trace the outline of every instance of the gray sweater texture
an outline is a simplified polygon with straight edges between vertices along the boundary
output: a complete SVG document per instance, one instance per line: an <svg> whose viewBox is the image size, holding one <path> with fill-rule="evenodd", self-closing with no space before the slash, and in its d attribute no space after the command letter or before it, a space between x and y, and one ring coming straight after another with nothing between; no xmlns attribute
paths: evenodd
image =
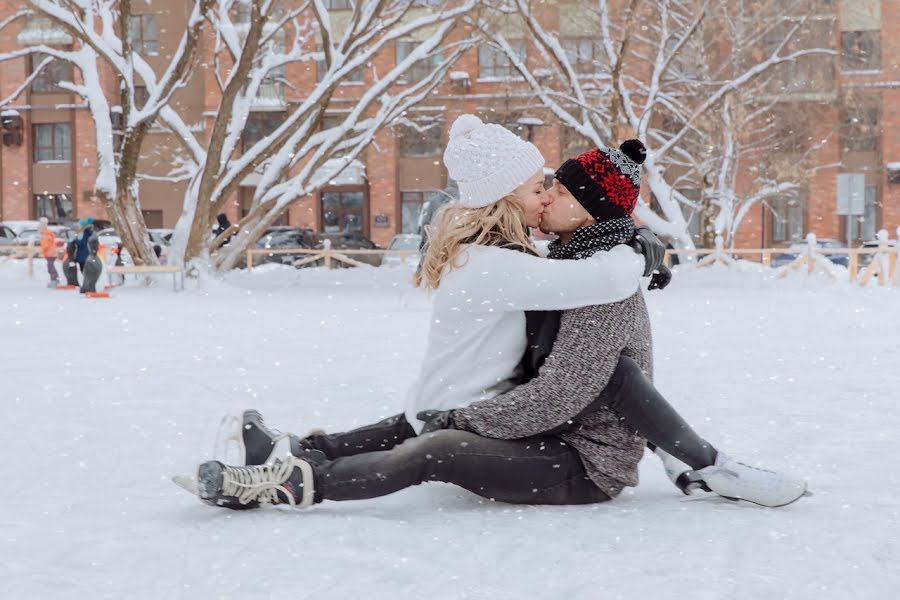
<svg viewBox="0 0 900 600"><path fill-rule="evenodd" d="M652 342L649 316L642 293L638 292L622 302L584 307L563 312L559 331L552 350L535 378L505 393L454 411L454 421L458 428L496 439L518 439L534 436L562 427L554 435L577 450L591 480L612 498L618 495L625 486L635 486L638 482L638 466L646 443L612 411L605 409L580 417L579 413L599 396L609 382L621 353L633 359L652 380Z"/></svg>

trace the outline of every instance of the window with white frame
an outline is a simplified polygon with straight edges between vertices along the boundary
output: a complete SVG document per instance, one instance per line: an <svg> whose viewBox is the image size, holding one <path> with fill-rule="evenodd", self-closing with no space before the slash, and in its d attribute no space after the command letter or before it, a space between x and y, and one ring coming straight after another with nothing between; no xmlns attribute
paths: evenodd
<svg viewBox="0 0 900 600"><path fill-rule="evenodd" d="M155 55L159 53L158 31L155 15L141 14L143 15L130 15L128 18L128 25L127 29L130 42L134 51L146 55Z"/></svg>
<svg viewBox="0 0 900 600"><path fill-rule="evenodd" d="M479 47L478 55L479 63L479 78L484 79L506 79L518 77L519 73L507 54L502 50L490 44L483 43ZM509 40L508 42L514 53L520 61L524 61L526 57L526 46L524 40Z"/></svg>
<svg viewBox="0 0 900 600"><path fill-rule="evenodd" d="M595 74L600 72L601 68L601 60L604 54L601 45L595 38L587 37L581 37L577 38L565 38L560 41L567 57L574 71L578 74Z"/></svg>
<svg viewBox="0 0 900 600"><path fill-rule="evenodd" d="M72 149L71 125L67 123L34 124L34 162L71 161Z"/></svg>
<svg viewBox="0 0 900 600"><path fill-rule="evenodd" d="M409 83L413 83L423 81L443 63L443 57L441 53L436 53L414 63L402 76L402 81ZM420 42L414 41L398 41L396 44L396 63L398 64L405 60L420 44Z"/></svg>
<svg viewBox="0 0 900 600"><path fill-rule="evenodd" d="M71 63L58 59L52 59L32 81L31 88L33 92L42 93L49 93L63 91L59 89L58 85L60 81L72 81L72 68ZM36 53L31 56L32 66L32 73L49 56L42 53Z"/></svg>

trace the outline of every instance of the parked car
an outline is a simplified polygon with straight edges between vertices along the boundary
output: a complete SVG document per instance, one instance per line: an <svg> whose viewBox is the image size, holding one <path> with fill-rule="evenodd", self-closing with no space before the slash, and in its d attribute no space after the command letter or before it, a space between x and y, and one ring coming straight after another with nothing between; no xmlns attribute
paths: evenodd
<svg viewBox="0 0 900 600"><path fill-rule="evenodd" d="M795 243L788 247L784 253L773 255L771 265L776 268L785 266L792 263L804 253L805 253L809 245L805 242ZM846 248L846 243L839 240L829 239L816 239L817 248L827 249L838 248ZM834 264L849 267L849 254L826 254L825 256Z"/></svg>
<svg viewBox="0 0 900 600"><path fill-rule="evenodd" d="M368 250L380 248L375 243L368 239L358 232L342 232L340 233L322 233L318 234L319 242L316 248L322 248L326 239L331 241L331 248L334 250ZM382 255L374 254L355 255L351 254L348 258L360 262L376 266L381 264ZM334 266L347 266L339 261L338 261ZM318 261L316 266L320 266L321 261Z"/></svg>
<svg viewBox="0 0 900 600"><path fill-rule="evenodd" d="M110 249L121 243L121 239L117 232L111 228L99 230L96 234L100 243ZM153 245L159 245L164 262L168 254L170 243L158 230L148 230L148 238ZM128 251L123 248L122 257L123 263L128 264L132 264L132 260Z"/></svg>
<svg viewBox="0 0 900 600"><path fill-rule="evenodd" d="M12 229L4 224L0 224L0 245L18 245L16 232Z"/></svg>
<svg viewBox="0 0 900 600"><path fill-rule="evenodd" d="M4 226L13 232L14 236L18 236L22 231L33 229L38 229L40 224L38 220L20 220L18 221L5 221L0 224L0 226Z"/></svg>
<svg viewBox="0 0 900 600"><path fill-rule="evenodd" d="M172 237L174 233L174 229L148 229L148 231L151 235L151 239L155 236L164 241L166 245L171 245Z"/></svg>
<svg viewBox="0 0 900 600"><path fill-rule="evenodd" d="M269 229L257 242L257 247L263 249L314 249L320 241L311 229L299 228L280 227ZM291 265L297 260L308 256L304 254L282 253L280 254L258 254L254 256L254 264L274 263Z"/></svg>
<svg viewBox="0 0 900 600"><path fill-rule="evenodd" d="M418 268L421 257L419 250L423 236L416 234L399 234L394 236L388 245L387 250L415 250L415 254L405 257L405 265L414 269ZM383 254L380 266L404 266L404 261L402 256L393 254Z"/></svg>
<svg viewBox="0 0 900 600"><path fill-rule="evenodd" d="M875 253L860 253L858 256L858 266L861 270L870 265L875 256ZM879 241L877 240L871 240L863 243L860 247L866 249L875 248L879 248ZM897 240L888 240L888 248L895 248L897 244Z"/></svg>
<svg viewBox="0 0 900 600"><path fill-rule="evenodd" d="M56 244L59 249L64 249L67 242L76 236L75 231L68 227L56 225L51 225L47 227L56 235L57 240ZM25 229L17 236L18 244L25 245L33 241L36 247L40 245L40 229Z"/></svg>

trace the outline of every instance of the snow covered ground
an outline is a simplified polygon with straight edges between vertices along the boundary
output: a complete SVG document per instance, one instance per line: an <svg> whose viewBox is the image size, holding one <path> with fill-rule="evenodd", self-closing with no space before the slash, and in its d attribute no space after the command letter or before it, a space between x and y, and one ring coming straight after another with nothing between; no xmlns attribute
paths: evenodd
<svg viewBox="0 0 900 600"><path fill-rule="evenodd" d="M0 599L110 598L565 599L623 598L878 599L895 597L899 588L900 376L900 291L855 289L823 279L779 281L755 272L680 270L669 290L647 294L654 325L658 385L708 439L745 461L790 469L807 477L815 495L787 508L770 510L716 499L684 499L670 486L654 456L642 462L641 484L607 505L580 507L521 507L492 503L445 484L431 484L373 501L323 504L307 511L272 509L239 514L204 506L168 482L209 455L219 416L253 406L283 430L346 429L397 412L422 352L428 315L426 299L408 286L402 270L300 271L273 266L172 292L165 278L155 288L126 287L105 301L44 289L45 274L28 279L20 262L0 265L0 346L4 421L0 531Z"/></svg>

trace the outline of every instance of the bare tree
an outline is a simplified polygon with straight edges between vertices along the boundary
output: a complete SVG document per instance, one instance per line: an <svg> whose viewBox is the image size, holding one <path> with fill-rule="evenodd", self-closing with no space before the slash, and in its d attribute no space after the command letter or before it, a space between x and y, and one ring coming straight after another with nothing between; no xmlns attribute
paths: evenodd
<svg viewBox="0 0 900 600"><path fill-rule="evenodd" d="M356 3L340 24L321 0L307 1L289 10L272 1L250 2L244 23L235 23L237 1L219 0L212 11L215 74L220 98L208 140L196 141L176 114L162 114L163 121L183 140L189 183L175 237L184 244L174 252L186 261L208 257L215 269L231 268L255 240L294 202L315 192L338 175L370 145L377 133L423 101L461 54L471 47L475 40L462 36L452 37L461 16L471 13L478 3L474 0L443 2L415 0L383 0ZM242 144L242 134L253 105L265 82L281 78L287 66L316 61L321 72L318 82L305 88L304 95L276 128L251 145ZM248 213L234 227L210 242L210 232L216 216L244 179L255 172L259 177ZM341 84L350 80L359 69L372 69L374 83L363 91L351 109L335 112L335 92ZM403 61L380 72L374 68L373 59L390 48L394 42L414 37L422 41ZM404 85L406 74L426 61L427 75ZM341 117L325 125L325 114ZM439 54L443 61L429 60Z"/></svg>
<svg viewBox="0 0 900 600"><path fill-rule="evenodd" d="M483 18L477 23L489 42L508 56L540 102L567 127L596 145L615 145L626 135L636 135L649 147L645 170L655 207L642 201L635 213L657 231L684 247L694 247L683 208L700 212L713 230L731 235L749 208L771 194L792 189L796 184L784 179L761 177L753 180L754 189L740 195L736 190L738 169L754 156L759 156L761 142L743 128L747 121L735 113L736 108L758 110L787 98L791 90L777 89L775 77L780 65L795 65L817 55L834 54L830 49L817 47L820 39L797 44L810 19L808 3L799 0L752 2L729 0L628 0L623 2L559 3L564 21L567 8L577 10L578 19L592 45L548 30L531 0L499 0L492 6L507 19L519 19L537 51L533 59L523 62L494 20ZM700 198L689 199L682 191L685 187L702 190Z"/></svg>
<svg viewBox="0 0 900 600"><path fill-rule="evenodd" d="M142 49L135 47L128 32L132 0L28 0L19 11L0 25L0 30L21 19L45 18L56 27L63 29L75 40L74 49L68 50L42 44L30 45L18 50L0 55L0 62L32 55L46 56L10 97L0 100L0 107L17 98L53 60L65 61L73 66L73 81L60 81L57 86L79 95L85 102L95 125L98 168L96 191L104 203L111 221L137 264L153 264L157 260L148 239L140 204L137 174L139 158L148 133L162 113L168 112L171 98L190 76L206 15L214 0L191 0L184 31L162 74L158 75L145 59ZM107 70L114 75L115 89L104 85L104 74ZM135 91L140 85L147 90L147 96L141 104Z"/></svg>

